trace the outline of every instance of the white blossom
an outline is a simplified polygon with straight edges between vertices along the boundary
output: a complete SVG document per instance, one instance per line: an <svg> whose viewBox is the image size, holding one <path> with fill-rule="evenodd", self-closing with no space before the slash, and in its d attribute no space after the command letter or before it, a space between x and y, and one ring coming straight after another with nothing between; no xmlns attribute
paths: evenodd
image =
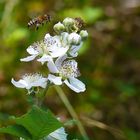
<svg viewBox="0 0 140 140"><path fill-rule="evenodd" d="M21 61L28 62L34 60L37 56L40 57L36 60L42 63L43 65L47 60L47 62L53 59L54 58L59 57L65 54L69 48L67 47L69 46L63 46L64 43L62 43L66 40L60 40L60 37L58 36L50 36L50 34L46 34L44 40L39 42L35 43L27 48L27 52L31 55L25 58L20 59ZM61 39L63 37L62 35Z"/></svg>
<svg viewBox="0 0 140 140"><path fill-rule="evenodd" d="M56 41L54 42L56 43L51 43L53 44L47 46L49 46L50 55L54 58L59 57L67 53L67 52L69 48L67 40L68 34L69 33L64 32L59 35L57 35L51 38ZM50 44L49 42L50 38L45 36L45 40L46 44Z"/></svg>
<svg viewBox="0 0 140 140"><path fill-rule="evenodd" d="M26 88L28 90L32 88L33 87L40 87L45 88L47 85L47 78L42 77L42 75L37 73L33 74L27 74L22 77L23 78L18 81L16 81L12 78L11 82L12 82L13 85L19 88Z"/></svg>
<svg viewBox="0 0 140 140"><path fill-rule="evenodd" d="M20 59L21 61L28 62L34 60L36 57L37 59L37 61L41 62L43 65L46 62L51 61L55 58L62 56L66 54L70 55L72 57L77 57L79 49L81 48L83 43L82 42L81 36L77 33L73 32L73 33L62 32L61 34L53 36L50 36L50 34L46 34L44 40L39 42L37 42L27 48L27 52L31 55L24 58Z"/></svg>
<svg viewBox="0 0 140 140"><path fill-rule="evenodd" d="M55 63L52 61L48 62L48 67L51 73L52 73L54 74L49 74L48 79L49 80L54 84L57 85L62 85L60 84L64 83L70 88L74 91L78 93L80 92L84 92L86 88L85 89L85 84L81 82L81 81L76 78L81 75L80 74L80 73L77 66L77 62L74 60L65 60L67 59L67 55L65 55L63 56L58 58L55 62Z"/></svg>

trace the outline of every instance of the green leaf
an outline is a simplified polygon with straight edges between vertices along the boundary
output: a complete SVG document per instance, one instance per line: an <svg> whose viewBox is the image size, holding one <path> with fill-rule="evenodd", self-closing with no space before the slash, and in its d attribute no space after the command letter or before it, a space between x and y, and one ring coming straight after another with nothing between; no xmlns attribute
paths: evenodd
<svg viewBox="0 0 140 140"><path fill-rule="evenodd" d="M31 136L27 130L23 127L19 125L13 125L11 126L0 128L0 133L5 133L10 134L16 136L25 138L27 140L31 140Z"/></svg>
<svg viewBox="0 0 140 140"><path fill-rule="evenodd" d="M33 140L38 140L43 138L48 135L52 132L61 127L62 127L62 125L54 116L49 110L47 112L35 106L34 106L31 111L30 111L26 114L21 117L15 119L16 123L23 126L29 131L32 136Z"/></svg>

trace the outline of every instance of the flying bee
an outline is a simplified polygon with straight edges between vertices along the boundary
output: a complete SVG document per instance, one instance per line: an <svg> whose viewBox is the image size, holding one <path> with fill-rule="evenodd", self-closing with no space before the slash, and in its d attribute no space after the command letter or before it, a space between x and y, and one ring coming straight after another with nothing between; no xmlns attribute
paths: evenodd
<svg viewBox="0 0 140 140"><path fill-rule="evenodd" d="M51 16L48 14L44 14L46 15L42 15L37 17L33 19L28 22L28 27L35 26L36 28L37 31L40 25L44 25L45 21L47 23L51 21Z"/></svg>
<svg viewBox="0 0 140 140"><path fill-rule="evenodd" d="M84 25L85 27L85 22L79 17L78 17L74 18L74 19L76 23L76 25L80 30Z"/></svg>

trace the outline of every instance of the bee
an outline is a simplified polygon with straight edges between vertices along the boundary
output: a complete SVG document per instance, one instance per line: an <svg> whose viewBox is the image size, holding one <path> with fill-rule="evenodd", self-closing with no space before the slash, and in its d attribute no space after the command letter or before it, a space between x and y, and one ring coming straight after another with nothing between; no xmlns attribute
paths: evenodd
<svg viewBox="0 0 140 140"><path fill-rule="evenodd" d="M81 29L84 25L85 27L85 22L79 17L78 17L74 18L74 19L78 28Z"/></svg>
<svg viewBox="0 0 140 140"><path fill-rule="evenodd" d="M37 17L33 19L28 22L28 27L35 26L36 28L37 31L40 25L44 25L45 21L46 23L51 21L51 16L48 14L44 14L46 15L42 15Z"/></svg>

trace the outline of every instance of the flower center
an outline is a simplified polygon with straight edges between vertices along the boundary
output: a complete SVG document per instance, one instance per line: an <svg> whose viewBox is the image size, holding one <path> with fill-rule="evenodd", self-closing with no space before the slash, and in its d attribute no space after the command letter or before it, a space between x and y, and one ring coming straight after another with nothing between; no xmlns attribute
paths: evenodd
<svg viewBox="0 0 140 140"><path fill-rule="evenodd" d="M23 76L23 80L25 80L28 84L29 82L29 84L34 82L37 81L42 78L42 75L41 75L37 73L33 74L26 74Z"/></svg>
<svg viewBox="0 0 140 140"><path fill-rule="evenodd" d="M46 42L41 41L34 44L34 49L38 51L40 55L43 55L45 52L45 54L49 54L49 52L45 43Z"/></svg>
<svg viewBox="0 0 140 140"><path fill-rule="evenodd" d="M57 45L58 44L55 38L51 37L47 37L48 38L45 38L44 42L47 46L48 47L52 47L50 46Z"/></svg>
<svg viewBox="0 0 140 140"><path fill-rule="evenodd" d="M76 77L80 76L80 73L77 67L77 62L74 60L67 60L69 61L64 61L61 68L60 69L60 74L63 78Z"/></svg>

